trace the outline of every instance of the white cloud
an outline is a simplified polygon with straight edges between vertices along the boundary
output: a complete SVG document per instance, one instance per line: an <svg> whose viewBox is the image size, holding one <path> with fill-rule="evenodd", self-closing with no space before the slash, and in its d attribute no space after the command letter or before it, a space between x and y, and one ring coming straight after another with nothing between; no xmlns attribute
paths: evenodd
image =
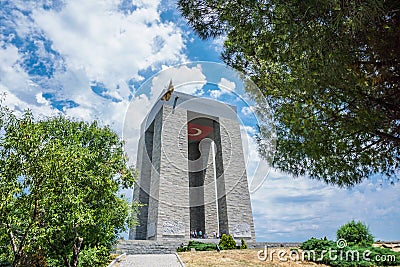
<svg viewBox="0 0 400 267"><path fill-rule="evenodd" d="M397 239L399 233L396 226L382 224L383 220L389 222L395 219L400 210L399 205L392 205L399 202L400 185L386 186L380 191L376 189L376 185L367 181L351 189L343 189L304 177L293 178L273 170L261 188L251 195L256 228L256 233L259 240L280 241L303 241L311 237L321 238L325 236L331 239L335 239L336 230L345 223L353 219L362 221L369 226L376 239L387 240Z"/></svg>
<svg viewBox="0 0 400 267"><path fill-rule="evenodd" d="M353 219L362 221L368 225L376 239L385 240L397 240L400 234L397 222L397 217L400 212L400 208L397 204L400 200L400 183L393 186L383 183L382 186L370 180L366 180L361 184L349 189L328 185L322 182L304 177L294 178L270 167L266 162L260 159L257 150L257 145L251 134L252 130L245 126L241 126L242 139L252 205L257 241L304 241L312 237L321 238L325 236L331 239L335 239L336 231L340 226Z"/></svg>
<svg viewBox="0 0 400 267"><path fill-rule="evenodd" d="M234 82L230 81L225 78L221 78L218 84L218 88L220 89L214 90L209 90L210 97L217 99L221 97L222 95L226 94L230 94L235 93L236 85Z"/></svg>
<svg viewBox="0 0 400 267"><path fill-rule="evenodd" d="M226 92L233 91L231 92L235 91L236 86L234 82L230 81L225 78L221 78L220 84L219 82L218 85L220 89L221 87L221 90Z"/></svg>
<svg viewBox="0 0 400 267"><path fill-rule="evenodd" d="M151 88L152 96L159 96L164 88L166 89L171 79L172 80L175 90L181 92L189 94L193 94L197 91L207 82L204 74L203 74L201 65L197 65L192 67L185 65L180 66L167 68L157 74L152 81L152 86Z"/></svg>
<svg viewBox="0 0 400 267"><path fill-rule="evenodd" d="M58 110L52 108L48 105L45 104L39 105L28 103L14 94L10 89L1 84L0 85L0 92L5 94L4 104L16 113L16 115L21 115L24 111L29 109L36 118L42 118L46 116L51 116L55 115L59 113Z"/></svg>
<svg viewBox="0 0 400 267"><path fill-rule="evenodd" d="M213 46L216 52L221 53L223 50L223 46L226 39L226 38L225 34L224 36L220 36L212 40Z"/></svg>
<svg viewBox="0 0 400 267"><path fill-rule="evenodd" d="M250 135L252 136L256 133L256 129L254 127L248 126L241 126L242 129Z"/></svg>
<svg viewBox="0 0 400 267"><path fill-rule="evenodd" d="M41 92L40 92L36 94L36 100L38 104L40 104L49 105L49 101L44 98Z"/></svg>
<svg viewBox="0 0 400 267"><path fill-rule="evenodd" d="M220 90L210 90L209 92L211 97L215 99L217 99L222 95L222 91Z"/></svg>
<svg viewBox="0 0 400 267"><path fill-rule="evenodd" d="M181 52L184 47L184 42L180 29L170 22L162 23L157 8L160 1L144 2L136 3L137 9L129 14L123 14L117 11L118 1L89 1L69 0L61 11L36 9L33 13L33 17L38 26L43 29L48 38L53 42L53 48L59 52L65 57L68 67L76 70L83 69L90 80L100 80L109 88L113 88L122 80L126 80L132 77L140 79L138 71L149 67L154 68L161 62L178 62L185 59Z"/></svg>
<svg viewBox="0 0 400 267"><path fill-rule="evenodd" d="M123 137L126 143L125 147L132 164L136 162L137 147L140 134L140 127L146 116L150 110L159 98L163 90L167 88L170 80L172 80L176 91L191 94L199 91L206 82L206 78L202 71L201 65L197 65L192 67L185 65L174 67L166 68L144 84L142 86L127 107L124 124Z"/></svg>
<svg viewBox="0 0 400 267"><path fill-rule="evenodd" d="M241 111L243 114L243 115L248 116L249 116L254 113L254 108L251 106L246 106L242 108Z"/></svg>
<svg viewBox="0 0 400 267"><path fill-rule="evenodd" d="M22 55L18 53L18 49L12 45L6 45L5 48L0 48L0 58L2 59L0 65L0 79L1 85L5 88L2 90L7 90L8 88L26 95L29 94L29 96L32 92L30 77L18 63L21 59Z"/></svg>
<svg viewBox="0 0 400 267"><path fill-rule="evenodd" d="M19 114L28 109L32 110L33 114L39 117L56 114L58 112L50 107L46 101L42 96L42 92L37 92L38 89L35 83L31 81L29 76L22 67L17 64L21 60L21 56L18 52L18 49L12 45L5 45L4 48L0 48L0 58L2 59L0 63L0 92L6 94L4 101L4 104Z"/></svg>
<svg viewBox="0 0 400 267"><path fill-rule="evenodd" d="M249 188L250 193L257 191L263 184L267 177L270 177L271 173L271 168L269 164L259 156L256 141L254 137L255 129L250 126L241 125L241 132L242 144L244 153L244 157L246 165L246 169L248 178Z"/></svg>
<svg viewBox="0 0 400 267"><path fill-rule="evenodd" d="M136 9L132 12L123 13L118 10L119 1L109 0L100 1L90 0L86 1L68 0L65 5L56 10L44 10L40 4L15 2L20 10L28 10L32 12L32 19L15 8L16 31L19 36L26 39L43 34L52 44L51 48L62 55L61 63L50 55L51 62L56 65L54 75L50 78L33 79L20 64L24 55L12 44L1 45L0 52L0 81L1 89L10 95L6 99L15 110L31 108L49 115L58 111L48 105L53 101L73 101L77 106L63 108L66 115L89 121L96 119L109 125L122 134L122 126L131 93L127 82L132 79L138 82L144 78L138 73L143 70L157 70L164 64L178 63L186 60L183 50L185 45L181 30L174 23L161 21L159 10L160 0L140 1L135 2ZM31 39L37 47L37 56L50 57L44 46L43 39ZM92 81L100 82L106 89L100 96L91 90ZM179 84L181 72L172 78ZM198 88L188 86L185 90L190 93ZM51 100L44 98L44 92L52 96ZM195 71L189 70L187 75L195 75ZM160 80L163 84L159 89L165 87L166 82ZM58 64L65 64L62 68ZM199 80L204 80L204 76Z"/></svg>

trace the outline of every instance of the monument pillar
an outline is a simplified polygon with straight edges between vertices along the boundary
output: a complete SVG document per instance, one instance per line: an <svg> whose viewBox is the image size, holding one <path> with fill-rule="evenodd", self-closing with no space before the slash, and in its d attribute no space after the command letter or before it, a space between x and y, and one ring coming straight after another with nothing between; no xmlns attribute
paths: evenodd
<svg viewBox="0 0 400 267"><path fill-rule="evenodd" d="M139 176L134 189L134 199L144 204L140 209L138 215L139 225L130 230L130 238L156 240L174 238L190 238L190 232L194 230L206 233L209 238L213 236L213 231L219 231L219 234L230 234L235 238L243 238L255 241L254 225L252 215L240 130L235 107L212 100L196 97L178 92L172 92L170 98L157 101L142 124L141 136L139 141L137 167L139 171Z"/></svg>

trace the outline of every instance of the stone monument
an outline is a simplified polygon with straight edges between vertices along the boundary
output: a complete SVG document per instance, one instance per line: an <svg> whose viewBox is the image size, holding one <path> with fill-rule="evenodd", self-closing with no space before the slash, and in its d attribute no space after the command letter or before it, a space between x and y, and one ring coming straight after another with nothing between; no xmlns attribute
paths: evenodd
<svg viewBox="0 0 400 267"><path fill-rule="evenodd" d="M171 83L169 90L154 105L141 125L141 134L138 146L137 165L139 176L134 188L134 200L144 204L139 209L138 218L139 224L130 230L129 238L140 240L160 240L174 238L188 239L194 231L201 232L210 238L216 235L230 234L235 238L243 238L250 241L255 241L254 225L243 152L242 142L236 107L219 102L174 91Z"/></svg>

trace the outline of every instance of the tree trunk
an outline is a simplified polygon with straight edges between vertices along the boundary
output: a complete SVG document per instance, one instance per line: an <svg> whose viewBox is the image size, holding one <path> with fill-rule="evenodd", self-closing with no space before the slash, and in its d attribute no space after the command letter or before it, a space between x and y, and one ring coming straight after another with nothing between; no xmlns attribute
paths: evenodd
<svg viewBox="0 0 400 267"><path fill-rule="evenodd" d="M63 255L63 257L64 263L66 267L71 267L71 266L67 257L68 256Z"/></svg>
<svg viewBox="0 0 400 267"><path fill-rule="evenodd" d="M21 258L21 250L18 250L13 233L12 229L11 231L11 226L8 222L6 225L8 229L8 232L12 249L14 255L14 259L12 265L14 267L18 264Z"/></svg>
<svg viewBox="0 0 400 267"><path fill-rule="evenodd" d="M83 238L78 236L77 242L74 245L73 250L73 254L72 263L71 267L76 267L78 266L78 262L79 256L80 251L83 240Z"/></svg>

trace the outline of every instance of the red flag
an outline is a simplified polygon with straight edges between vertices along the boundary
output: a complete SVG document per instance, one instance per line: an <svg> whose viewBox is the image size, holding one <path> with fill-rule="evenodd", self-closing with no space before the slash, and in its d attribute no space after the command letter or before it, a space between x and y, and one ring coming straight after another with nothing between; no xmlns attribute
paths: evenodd
<svg viewBox="0 0 400 267"><path fill-rule="evenodd" d="M203 139L209 135L213 130L213 128L208 126L205 126L197 124L192 123L188 123L188 139L191 140L199 141Z"/></svg>

